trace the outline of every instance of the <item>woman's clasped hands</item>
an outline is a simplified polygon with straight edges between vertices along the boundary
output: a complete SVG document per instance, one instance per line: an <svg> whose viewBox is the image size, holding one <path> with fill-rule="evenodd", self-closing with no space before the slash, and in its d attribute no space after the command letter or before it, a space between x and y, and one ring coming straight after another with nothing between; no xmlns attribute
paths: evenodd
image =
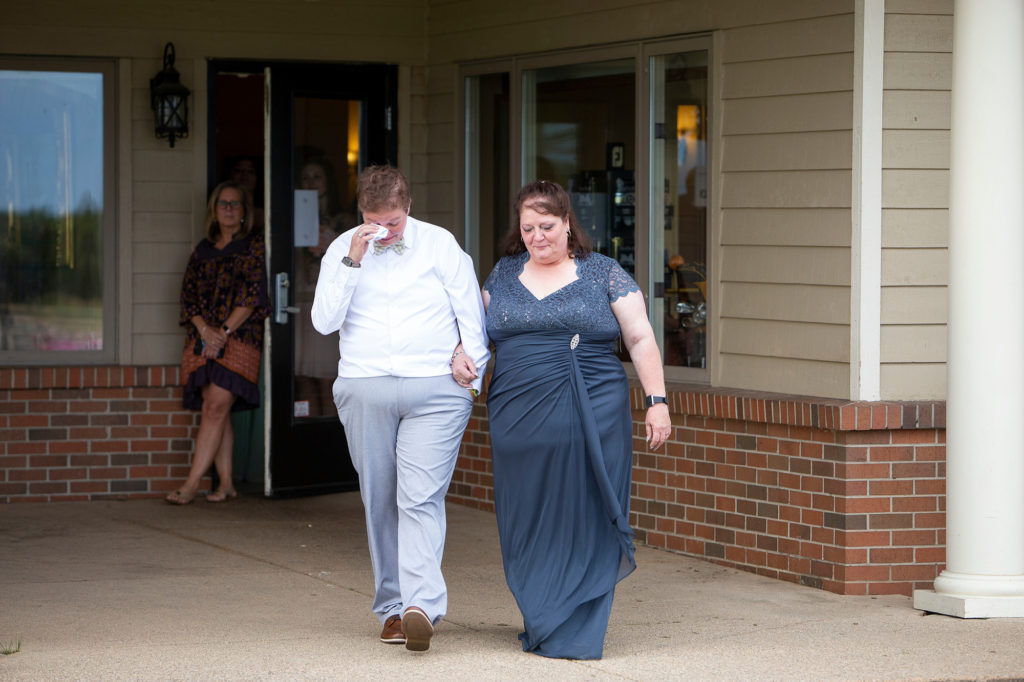
<svg viewBox="0 0 1024 682"><path fill-rule="evenodd" d="M228 334L223 330L207 325L200 330L199 334L203 344L201 355L207 359L213 359L223 356L223 351L226 345Z"/></svg>

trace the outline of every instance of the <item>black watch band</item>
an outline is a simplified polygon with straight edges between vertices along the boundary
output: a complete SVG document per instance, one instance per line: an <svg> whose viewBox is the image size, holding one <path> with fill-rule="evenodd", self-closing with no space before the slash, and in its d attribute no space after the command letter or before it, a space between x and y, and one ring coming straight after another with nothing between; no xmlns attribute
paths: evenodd
<svg viewBox="0 0 1024 682"><path fill-rule="evenodd" d="M360 268L362 264L352 260L349 256L344 256L341 261L343 265L352 268Z"/></svg>
<svg viewBox="0 0 1024 682"><path fill-rule="evenodd" d="M645 401L647 408L653 407L657 403L667 404L667 400L666 397L662 396L647 395Z"/></svg>

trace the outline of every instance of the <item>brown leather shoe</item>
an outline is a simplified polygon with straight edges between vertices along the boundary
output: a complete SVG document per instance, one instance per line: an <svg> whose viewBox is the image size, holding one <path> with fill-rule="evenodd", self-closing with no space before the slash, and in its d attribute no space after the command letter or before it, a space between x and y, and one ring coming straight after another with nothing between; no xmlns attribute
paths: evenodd
<svg viewBox="0 0 1024 682"><path fill-rule="evenodd" d="M429 649L430 641L434 633L433 625L423 610L417 607L409 607L405 612L401 622L401 626L406 638L406 649L413 651L424 651Z"/></svg>
<svg viewBox="0 0 1024 682"><path fill-rule="evenodd" d="M396 614L386 619L380 637L380 641L389 644L401 644L406 643L406 637L402 629L402 620L400 615Z"/></svg>

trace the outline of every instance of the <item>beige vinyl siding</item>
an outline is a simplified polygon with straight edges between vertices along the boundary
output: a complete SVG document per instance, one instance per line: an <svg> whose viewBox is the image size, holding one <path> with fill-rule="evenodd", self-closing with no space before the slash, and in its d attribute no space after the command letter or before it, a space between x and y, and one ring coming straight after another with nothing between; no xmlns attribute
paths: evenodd
<svg viewBox="0 0 1024 682"><path fill-rule="evenodd" d="M307 2L292 0L184 0L172 5L151 0L40 0L33 2L4 2L0 39L4 52L27 54L54 54L103 56L160 57L164 42L174 41L179 59L199 55L217 58L235 58L382 61L406 63L422 61L425 50L424 38L428 4L426 0L332 0L328 2ZM387 59L380 59L382 49L386 50Z"/></svg>
<svg viewBox="0 0 1024 682"><path fill-rule="evenodd" d="M886 399L944 398L946 389L945 380L948 262L948 211L950 96L952 52L952 1L888 0L886 4L883 112L881 351L881 398Z"/></svg>
<svg viewBox="0 0 1024 682"><path fill-rule="evenodd" d="M122 360L134 364L154 364L180 362L184 336L178 323L181 283L185 267L192 250L202 234L202 225L196 225L196 215L205 215L205 176L197 179L194 171L198 156L206 157L201 141L204 131L197 131L195 121L190 121L190 137L175 143L173 150L165 140L158 140L153 133L153 117L149 99L149 79L163 66L158 59L130 59L131 77L130 87L132 171L131 194L131 259L121 267L130 267L131 292L121 292L121 314L130 313L131 334L130 357ZM183 81L192 85L193 61L179 58L174 66L183 74ZM194 100L190 100L190 113L196 115Z"/></svg>
<svg viewBox="0 0 1024 682"><path fill-rule="evenodd" d="M777 284L761 282L730 282L723 286L724 294L731 303L730 311L734 319L745 320L785 321L835 325L845 325L849 323L849 292L843 287L812 284Z"/></svg>
<svg viewBox="0 0 1024 682"><path fill-rule="evenodd" d="M463 242L463 230L455 225L456 201L458 194L455 182L463 179L457 177L457 150L456 135L457 117L455 108L457 99L455 88L457 80L457 68L453 64L431 67L426 83L424 120L426 130L427 146L421 162L413 167L417 170L411 179L416 183L417 202L426 209L424 214L428 220L453 230L459 241Z"/></svg>
<svg viewBox="0 0 1024 682"><path fill-rule="evenodd" d="M810 18L834 16L851 11L852 0L790 0L767 2L763 0L718 0L706 2L681 2L677 0L559 0L522 0L516 3L482 2L478 0L430 0L429 38L432 64L439 64L515 55L533 54L576 47L606 44L704 32L726 28L772 27L776 22L795 22ZM790 48L765 37L765 48L780 54ZM807 38L825 44L827 39ZM796 53L809 54L798 47Z"/></svg>
<svg viewBox="0 0 1024 682"><path fill-rule="evenodd" d="M853 14L846 13L723 31L721 62L722 93L719 141L719 279L717 359L713 384L741 388L844 398L849 392L850 321L850 224L852 149Z"/></svg>
<svg viewBox="0 0 1024 682"><path fill-rule="evenodd" d="M733 208L723 215L721 221L721 243L726 244L760 245L767 246L823 246L830 247L841 246L848 247L850 243L849 214L846 208L826 208L809 211L804 208L778 208L768 211L757 208Z"/></svg>
<svg viewBox="0 0 1024 682"><path fill-rule="evenodd" d="M774 357L760 354L735 354L730 357L730 369L736 376L749 378L747 389L771 392L781 392L778 387L792 383L792 375L800 375L801 395L825 396L837 386L849 383L849 375L848 363L817 361L805 358L793 359L782 357Z"/></svg>

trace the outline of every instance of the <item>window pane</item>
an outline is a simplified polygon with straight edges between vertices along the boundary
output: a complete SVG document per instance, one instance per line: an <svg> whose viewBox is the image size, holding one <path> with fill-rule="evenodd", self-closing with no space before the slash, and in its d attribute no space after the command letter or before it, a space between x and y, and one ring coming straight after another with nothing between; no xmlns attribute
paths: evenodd
<svg viewBox="0 0 1024 682"><path fill-rule="evenodd" d="M658 261L663 261L664 297L662 314L655 318L656 327L661 326L665 364L701 368L706 367L706 345L707 192L706 166L708 106L707 51L702 50L651 58L654 127L652 143L652 188L664 188L662 193L655 191L652 216L664 216L660 221L654 217L653 250L655 272L662 271Z"/></svg>
<svg viewBox="0 0 1024 682"><path fill-rule="evenodd" d="M98 351L104 349L103 268L104 185L103 74L93 73L0 70L0 199L4 215L0 216L0 351Z"/></svg>
<svg viewBox="0 0 1024 682"><path fill-rule="evenodd" d="M634 189L635 79L633 59L553 67L524 71L524 145L523 154L524 182L540 179L558 182L568 190L581 225L591 238L596 251L614 258L633 276L635 261Z"/></svg>
<svg viewBox="0 0 1024 682"><path fill-rule="evenodd" d="M467 248L473 259L482 283L500 258L497 247L510 227L509 162L510 107L509 76L506 72L466 78L466 195Z"/></svg>

